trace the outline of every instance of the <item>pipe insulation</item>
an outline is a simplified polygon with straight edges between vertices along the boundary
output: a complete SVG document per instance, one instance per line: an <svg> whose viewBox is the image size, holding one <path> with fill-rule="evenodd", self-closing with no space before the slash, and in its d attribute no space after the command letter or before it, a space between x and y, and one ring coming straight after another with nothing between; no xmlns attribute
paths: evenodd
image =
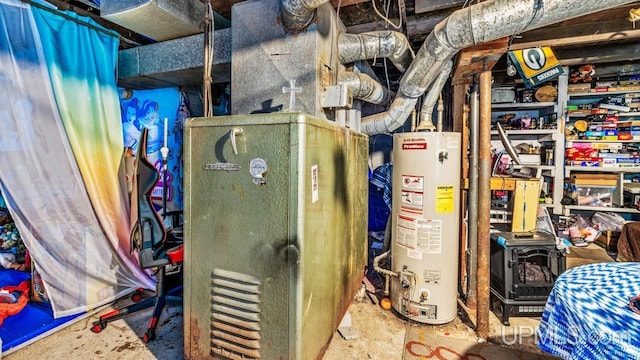
<svg viewBox="0 0 640 360"><path fill-rule="evenodd" d="M341 71L338 75L338 85L344 85L351 89L354 98L369 102L375 104L387 104L390 100L389 92L386 87L383 86L367 74L348 71Z"/></svg>
<svg viewBox="0 0 640 360"><path fill-rule="evenodd" d="M447 62L459 51L465 48L584 15L632 3L633 0L556 0L489 0L456 11L447 18L436 25L416 54L415 58L401 79L399 89L390 109L386 112L365 117L362 121L362 130L365 134L372 135L392 131L403 125L411 112L411 109L396 109L397 106L415 106L416 101L440 73Z"/></svg>
<svg viewBox="0 0 640 360"><path fill-rule="evenodd" d="M405 35L396 31L384 30L356 34L340 33L338 37L338 53L339 59L342 64L348 64L358 60L372 59L376 57L381 57L388 58L400 72L405 72L414 58L414 54Z"/></svg>
<svg viewBox="0 0 640 360"><path fill-rule="evenodd" d="M437 128L435 127L432 120L433 114L433 110L440 97L440 94L453 68L453 61L448 61L445 65L442 72L438 76L434 82L430 86L423 100L423 104L421 108L419 119L420 119L419 125L417 126L416 131L433 131Z"/></svg>

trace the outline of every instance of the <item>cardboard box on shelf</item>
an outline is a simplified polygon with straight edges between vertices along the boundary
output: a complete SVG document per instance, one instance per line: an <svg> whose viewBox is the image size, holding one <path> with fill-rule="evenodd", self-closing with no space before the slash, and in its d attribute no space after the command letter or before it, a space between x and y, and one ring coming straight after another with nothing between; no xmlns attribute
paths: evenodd
<svg viewBox="0 0 640 360"><path fill-rule="evenodd" d="M615 174L601 174L579 173L574 173L571 178L567 180L568 183L577 185L585 187L590 185L597 186L603 186L607 187L612 186L614 187L618 185L619 175Z"/></svg>

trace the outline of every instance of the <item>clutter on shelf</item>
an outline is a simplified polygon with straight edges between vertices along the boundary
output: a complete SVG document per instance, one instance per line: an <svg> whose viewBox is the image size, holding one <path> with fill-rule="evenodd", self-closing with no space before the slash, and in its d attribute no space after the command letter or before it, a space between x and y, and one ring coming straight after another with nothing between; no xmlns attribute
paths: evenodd
<svg viewBox="0 0 640 360"><path fill-rule="evenodd" d="M592 78L595 74L595 67L589 64L585 64L576 68L570 69L570 75L569 82L573 84L578 83L590 83L593 78Z"/></svg>
<svg viewBox="0 0 640 360"><path fill-rule="evenodd" d="M610 251L615 251L615 241L626 221L623 217L617 214L609 212L595 212L590 219L579 214L573 214L569 216L560 216L554 225L557 236L568 241L574 246L582 247L594 243L599 245Z"/></svg>

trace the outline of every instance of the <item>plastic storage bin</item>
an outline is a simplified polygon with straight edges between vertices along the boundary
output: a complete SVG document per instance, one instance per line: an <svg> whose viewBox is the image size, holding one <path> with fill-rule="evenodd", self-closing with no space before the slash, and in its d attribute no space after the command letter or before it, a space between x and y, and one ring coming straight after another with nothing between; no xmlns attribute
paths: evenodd
<svg viewBox="0 0 640 360"><path fill-rule="evenodd" d="M596 206L609 207L613 206L613 200L615 195L616 190L615 186L611 187L605 186L593 186L584 185L577 187L574 196L577 200L577 204L583 206Z"/></svg>

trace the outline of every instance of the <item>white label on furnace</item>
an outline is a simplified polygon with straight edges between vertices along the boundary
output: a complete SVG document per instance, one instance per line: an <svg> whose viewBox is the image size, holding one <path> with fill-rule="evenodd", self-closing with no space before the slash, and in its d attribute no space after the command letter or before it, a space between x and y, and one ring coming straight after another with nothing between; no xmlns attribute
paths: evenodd
<svg viewBox="0 0 640 360"><path fill-rule="evenodd" d="M249 167L249 171L252 177L253 182L257 185L264 185L266 182L265 178L264 178L267 171L267 164L265 160L261 158L255 158L250 161Z"/></svg>
<svg viewBox="0 0 640 360"><path fill-rule="evenodd" d="M396 243L400 246L409 249L416 249L417 234L416 233L416 219L403 215L398 215L397 222Z"/></svg>
<svg viewBox="0 0 640 360"><path fill-rule="evenodd" d="M417 241L416 239L417 249L427 253L438 254L442 253L442 220L418 220L416 225Z"/></svg>
<svg viewBox="0 0 640 360"><path fill-rule="evenodd" d="M319 199L319 185L318 172L318 168L317 164L311 167L311 181L312 199L312 203L316 203Z"/></svg>
<svg viewBox="0 0 640 360"><path fill-rule="evenodd" d="M249 167L249 171L253 178L263 178L267 170L267 164L265 160L261 158L255 158L250 161Z"/></svg>

